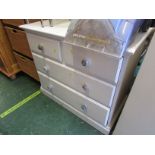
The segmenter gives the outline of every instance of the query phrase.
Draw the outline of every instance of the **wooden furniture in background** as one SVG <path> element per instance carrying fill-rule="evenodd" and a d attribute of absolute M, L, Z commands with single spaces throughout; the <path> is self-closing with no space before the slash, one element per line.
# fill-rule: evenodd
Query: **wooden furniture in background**
<path fill-rule="evenodd" d="M 24 55 L 30 58 L 32 58 L 32 54 L 30 49 L 29 46 L 26 36 L 25 32 L 20 30 L 8 27 L 5 27 L 7 33 L 11 43 L 12 47 L 14 50 L 19 52 L 19 53 Z"/>
<path fill-rule="evenodd" d="M 24 19 L 3 19 L 3 23 L 6 24 L 14 26 L 21 26 L 19 25 L 25 24 L 25 23 Z"/>
<path fill-rule="evenodd" d="M 38 75 L 36 70 L 34 62 L 27 58 L 17 53 L 15 53 L 14 52 L 16 59 L 20 65 L 21 69 L 24 70 L 25 73 L 30 74 L 33 78 L 37 80 L 38 79 Z"/>
<path fill-rule="evenodd" d="M 12 50 L 8 39 L 6 34 L 3 28 L 2 22 L 0 20 L 0 72 L 1 72 L 7 76 L 13 79 L 16 77 L 16 72 L 17 74 L 20 70 L 20 69 L 15 58 Z"/>
<path fill-rule="evenodd" d="M 39 81 L 39 78 L 34 64 L 32 54 L 30 49 L 29 46 L 26 35 L 25 31 L 19 28 L 20 25 L 27 23 L 29 23 L 37 21 L 37 19 L 4 19 L 2 20 L 7 34 L 13 50 L 14 52 L 14 54 L 19 66 L 22 71 L 30 76 L 36 80 Z"/>
<path fill-rule="evenodd" d="M 38 19 L 3 19 L 3 23 L 6 25 L 14 26 L 17 27 L 24 24 L 28 23 L 32 23 L 38 21 Z"/>

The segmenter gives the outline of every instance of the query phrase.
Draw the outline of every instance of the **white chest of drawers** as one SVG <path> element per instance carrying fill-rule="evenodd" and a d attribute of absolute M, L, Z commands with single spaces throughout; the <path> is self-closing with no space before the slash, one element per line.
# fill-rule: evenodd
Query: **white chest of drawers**
<path fill-rule="evenodd" d="M 77 47 L 67 44 L 63 42 L 69 23 L 60 24 L 54 27 L 47 27 L 41 28 L 39 23 L 35 22 L 37 23 L 20 26 L 25 29 L 27 33 L 27 36 L 40 79 L 41 83 L 41 89 L 43 93 L 73 113 L 93 126 L 100 131 L 105 134 L 109 134 L 117 117 L 121 110 L 123 105 L 123 100 L 126 96 L 132 75 L 135 67 L 142 52 L 146 46 L 146 40 L 152 35 L 153 31 L 151 30 L 145 33 L 137 35 L 136 39 L 133 42 L 122 57 L 117 57 L 112 55 L 108 55 L 94 51 L 89 50 L 82 47 Z"/>

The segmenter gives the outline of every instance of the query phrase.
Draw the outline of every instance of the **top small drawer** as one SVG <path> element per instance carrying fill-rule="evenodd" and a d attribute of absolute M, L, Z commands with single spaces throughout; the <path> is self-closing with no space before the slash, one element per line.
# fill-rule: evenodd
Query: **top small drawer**
<path fill-rule="evenodd" d="M 119 58 L 111 56 L 101 53 L 91 50 L 82 47 L 74 46 L 69 44 L 63 43 L 63 56 L 65 64 L 72 67 L 77 69 L 85 73 L 89 74 L 98 78 L 102 80 L 104 80 L 113 84 L 116 84 L 118 81 L 118 79 L 122 63 L 123 58 Z"/>
<path fill-rule="evenodd" d="M 28 33 L 27 32 L 27 36 L 30 47 L 33 53 L 34 52 L 35 52 L 40 54 L 46 57 L 56 60 L 61 62 L 62 61 L 61 54 L 60 42 L 52 39 L 43 37 L 36 35 Z"/>

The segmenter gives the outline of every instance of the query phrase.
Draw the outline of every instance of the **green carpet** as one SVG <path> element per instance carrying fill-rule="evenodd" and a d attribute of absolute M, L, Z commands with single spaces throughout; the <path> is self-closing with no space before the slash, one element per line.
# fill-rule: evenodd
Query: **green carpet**
<path fill-rule="evenodd" d="M 53 101 L 44 95 L 42 93 L 15 111 L 4 118 L 0 120 L 0 134 L 13 135 L 76 135 L 97 135 L 101 133 L 79 118 L 73 114 L 57 104 Z M 39 83 L 23 73 L 18 73 L 16 80 L 11 80 L 0 73 L 0 114 L 13 106 L 39 89 L 40 86 Z"/>

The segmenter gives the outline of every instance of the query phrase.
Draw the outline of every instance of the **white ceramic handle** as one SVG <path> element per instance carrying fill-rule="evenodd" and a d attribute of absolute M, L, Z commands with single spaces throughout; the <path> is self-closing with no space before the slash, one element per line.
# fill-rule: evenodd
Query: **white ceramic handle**
<path fill-rule="evenodd" d="M 85 67 L 89 66 L 89 64 L 90 64 L 88 59 L 83 59 L 81 62 L 82 66 Z"/>
<path fill-rule="evenodd" d="M 47 85 L 47 88 L 51 93 L 53 89 L 53 85 L 49 85 L 48 87 Z"/>
<path fill-rule="evenodd" d="M 42 51 L 44 50 L 44 46 L 41 44 L 39 44 L 38 47 L 39 50 Z"/>
<path fill-rule="evenodd" d="M 44 66 L 43 69 L 45 72 L 48 72 L 49 68 L 48 70 L 48 66 Z"/>
<path fill-rule="evenodd" d="M 81 108 L 83 112 L 87 112 L 87 106 L 85 105 L 81 105 Z"/>
<path fill-rule="evenodd" d="M 88 90 L 88 88 L 87 84 L 83 84 L 82 87 L 83 90 L 86 91 Z"/>

